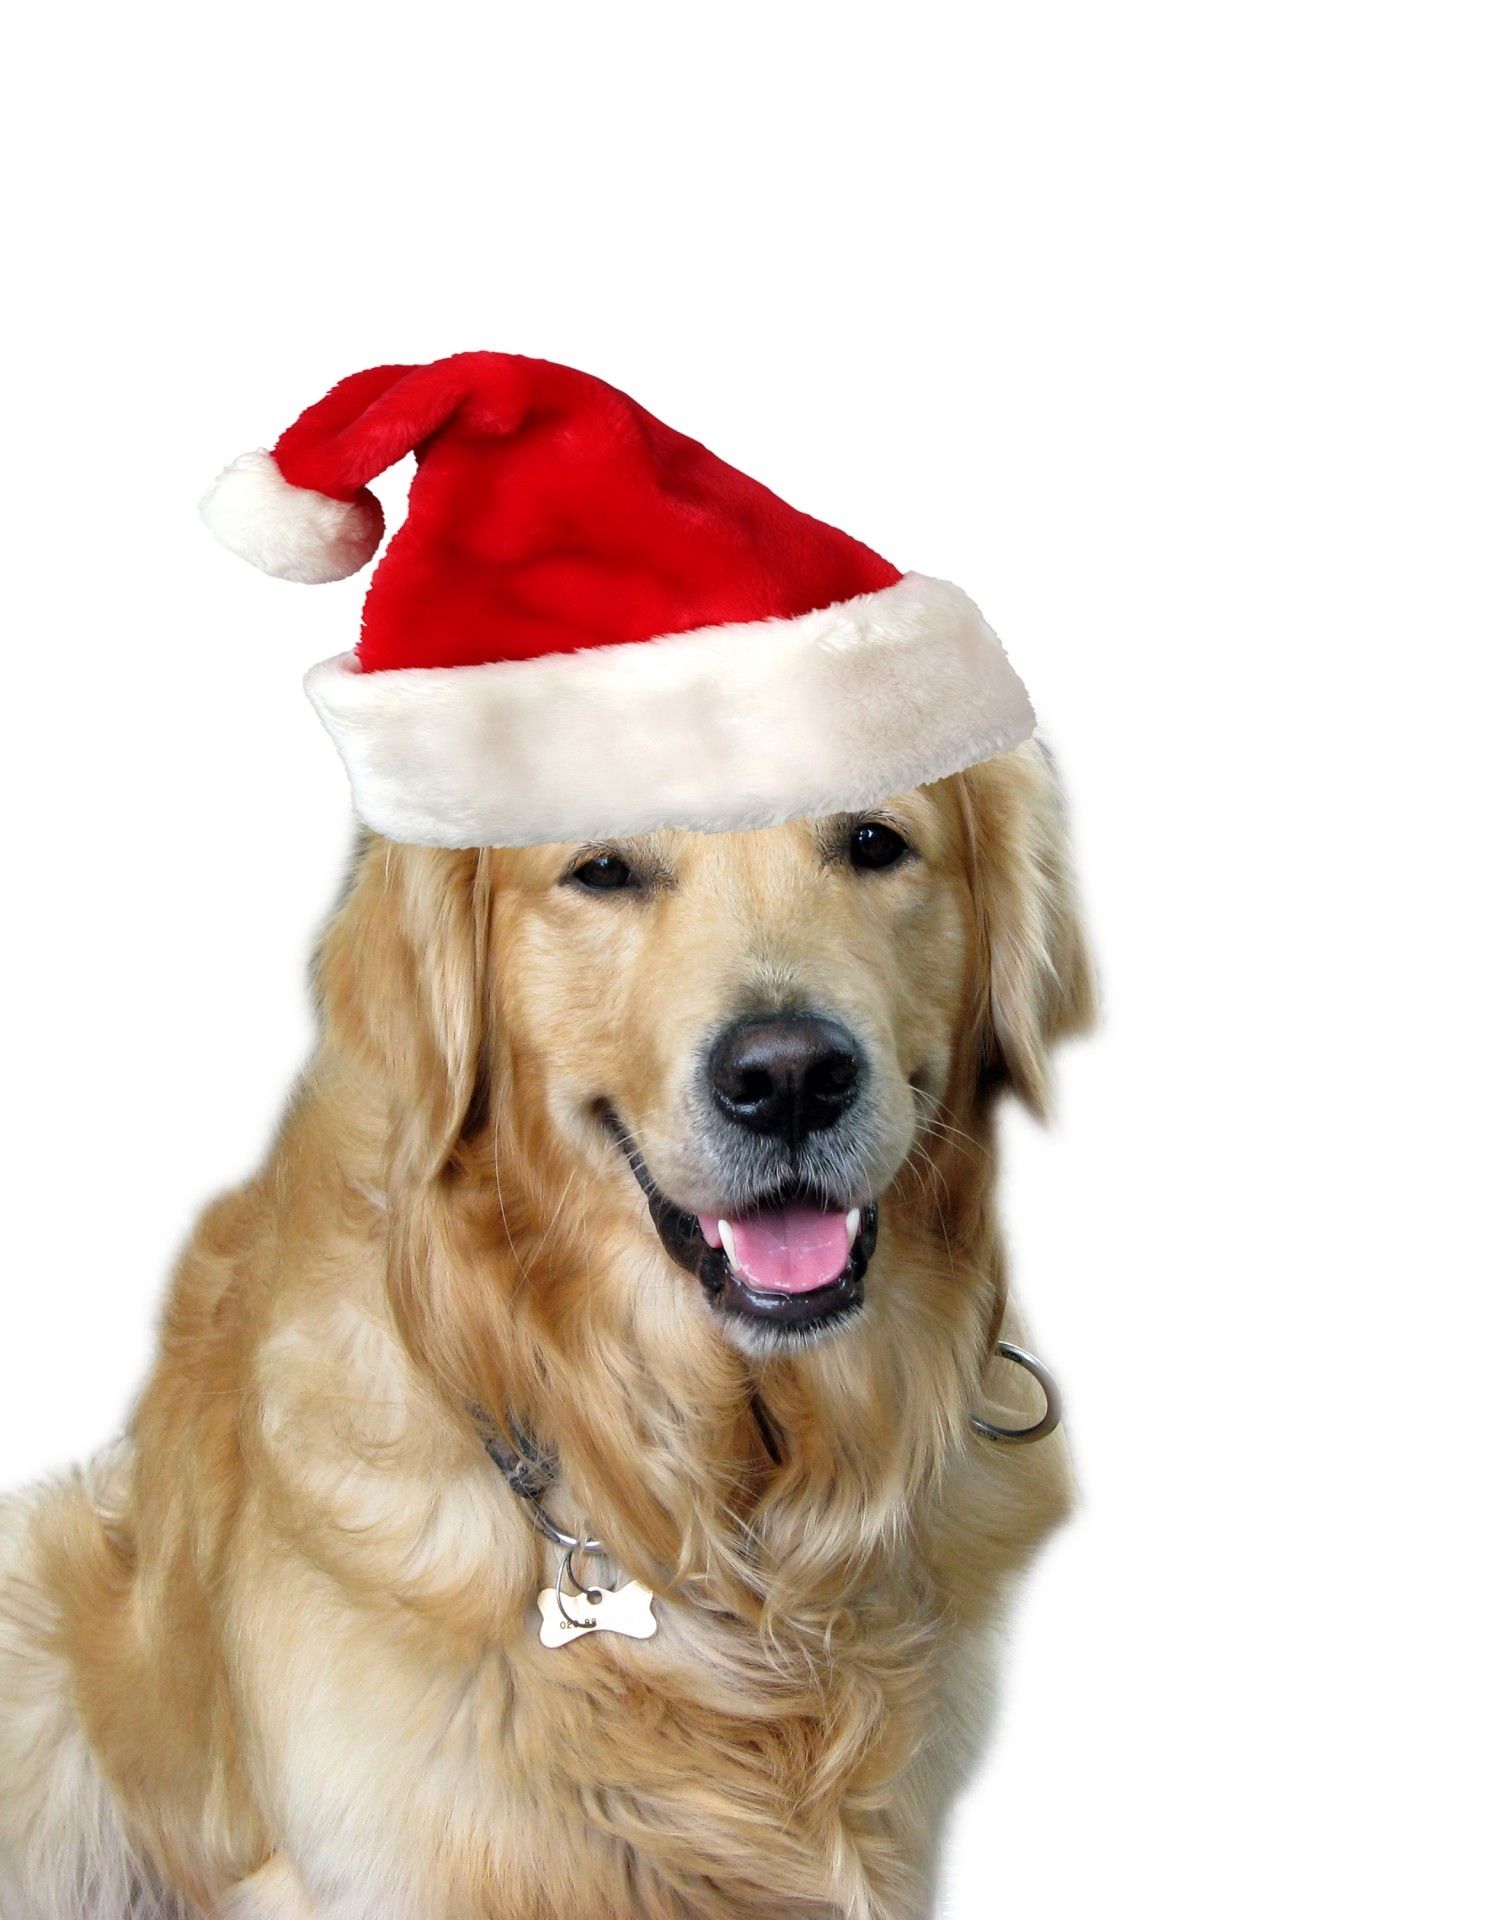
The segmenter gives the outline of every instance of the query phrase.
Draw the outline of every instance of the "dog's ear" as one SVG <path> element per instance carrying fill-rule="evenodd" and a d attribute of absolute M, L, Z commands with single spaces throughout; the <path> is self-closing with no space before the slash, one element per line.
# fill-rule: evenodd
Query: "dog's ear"
<path fill-rule="evenodd" d="M 387 1104 L 391 1179 L 418 1184 L 434 1181 L 452 1165 L 462 1142 L 481 1121 L 489 1080 L 486 946 L 489 938 L 489 864 L 483 853 L 404 846 L 368 836 L 358 855 L 347 894 L 323 940 L 316 968 L 320 1002 L 333 1049 L 369 1079 Z"/>
<path fill-rule="evenodd" d="M 1030 742 L 959 775 L 970 856 L 976 947 L 974 960 L 975 1026 L 982 1074 L 989 1085 L 1005 1080 L 1040 1118 L 1046 1114 L 1049 1094 L 1048 1053 L 1055 1040 L 1086 1029 L 1094 1022 L 1097 1002 L 1093 970 L 1075 893 L 1062 798 L 1049 756 L 1040 743 Z"/>

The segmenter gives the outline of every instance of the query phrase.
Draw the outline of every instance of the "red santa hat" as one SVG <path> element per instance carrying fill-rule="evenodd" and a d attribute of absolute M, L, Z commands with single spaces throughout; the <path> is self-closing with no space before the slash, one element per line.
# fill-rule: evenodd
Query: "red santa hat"
<path fill-rule="evenodd" d="M 309 584 L 346 578 L 371 559 L 383 536 L 383 512 L 366 484 L 411 451 L 419 460 L 405 518 L 372 577 L 357 648 L 313 668 L 306 689 L 346 763 L 359 816 L 390 839 L 454 847 L 605 839 L 667 826 L 715 831 L 864 808 L 1017 744 L 1035 725 L 1025 690 L 975 605 L 953 584 L 901 571 L 857 540 L 799 511 L 594 376 L 509 353 L 464 353 L 424 366 L 375 368 L 349 377 L 303 414 L 269 452 L 248 453 L 225 470 L 203 502 L 203 517 L 223 545 L 272 575 Z"/>

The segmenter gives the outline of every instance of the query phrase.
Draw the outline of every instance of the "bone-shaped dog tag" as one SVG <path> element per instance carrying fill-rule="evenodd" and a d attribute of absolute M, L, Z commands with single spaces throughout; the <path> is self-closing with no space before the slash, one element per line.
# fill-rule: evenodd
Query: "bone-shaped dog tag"
<path fill-rule="evenodd" d="M 592 1589 L 562 1594 L 552 1588 L 543 1591 L 539 1598 L 541 1621 L 540 1642 L 546 1648 L 560 1648 L 593 1632 L 607 1631 L 638 1639 L 651 1638 L 657 1630 L 652 1591 L 634 1580 L 615 1590 Z"/>

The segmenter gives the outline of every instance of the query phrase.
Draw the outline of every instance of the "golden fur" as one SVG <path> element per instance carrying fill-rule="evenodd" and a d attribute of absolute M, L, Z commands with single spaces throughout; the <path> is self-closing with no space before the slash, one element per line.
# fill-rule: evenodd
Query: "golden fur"
<path fill-rule="evenodd" d="M 906 1920 L 928 1913 L 939 1820 L 981 1732 L 983 1653 L 1010 1579 L 1068 1499 L 1063 1440 L 999 1450 L 968 1431 L 1006 1299 L 992 1195 L 992 1095 L 1005 1083 L 1042 1108 L 1049 1042 L 1089 1021 L 1092 995 L 1052 778 L 1030 746 L 892 804 L 924 856 L 906 873 L 847 877 L 824 866 L 811 822 L 735 836 L 658 835 L 635 855 L 663 860 L 676 883 L 647 905 L 578 899 L 556 884 L 574 850 L 448 852 L 367 841 L 319 957 L 324 1038 L 261 1174 L 207 1211 L 174 1279 L 157 1362 L 123 1444 L 73 1480 L 0 1504 L 0 1914 L 6 1920 L 155 1920 L 165 1915 L 307 1920 Z M 882 1225 L 862 1315 L 822 1341 L 766 1355 L 723 1337 L 696 1281 L 666 1258 L 629 1169 L 594 1117 L 601 1096 L 627 1119 L 663 1185 L 691 1178 L 680 1061 L 719 1009 L 783 987 L 831 990 L 886 1062 Z M 553 1653 L 537 1644 L 535 1600 L 556 1562 L 484 1451 L 476 1412 L 528 1425 L 562 1461 L 553 1510 L 601 1530 L 619 1567 L 657 1587 L 660 1632 L 648 1643 L 597 1635 Z"/>

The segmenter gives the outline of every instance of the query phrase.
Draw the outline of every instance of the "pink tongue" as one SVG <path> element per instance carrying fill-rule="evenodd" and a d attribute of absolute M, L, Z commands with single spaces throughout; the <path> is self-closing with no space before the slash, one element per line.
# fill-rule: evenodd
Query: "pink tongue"
<path fill-rule="evenodd" d="M 797 1205 L 733 1222 L 734 1264 L 743 1277 L 760 1290 L 790 1294 L 807 1293 L 835 1281 L 849 1263 L 850 1246 L 845 1215 Z M 710 1220 L 703 1227 L 710 1242 L 714 1236 L 706 1230 L 715 1223 Z"/>

